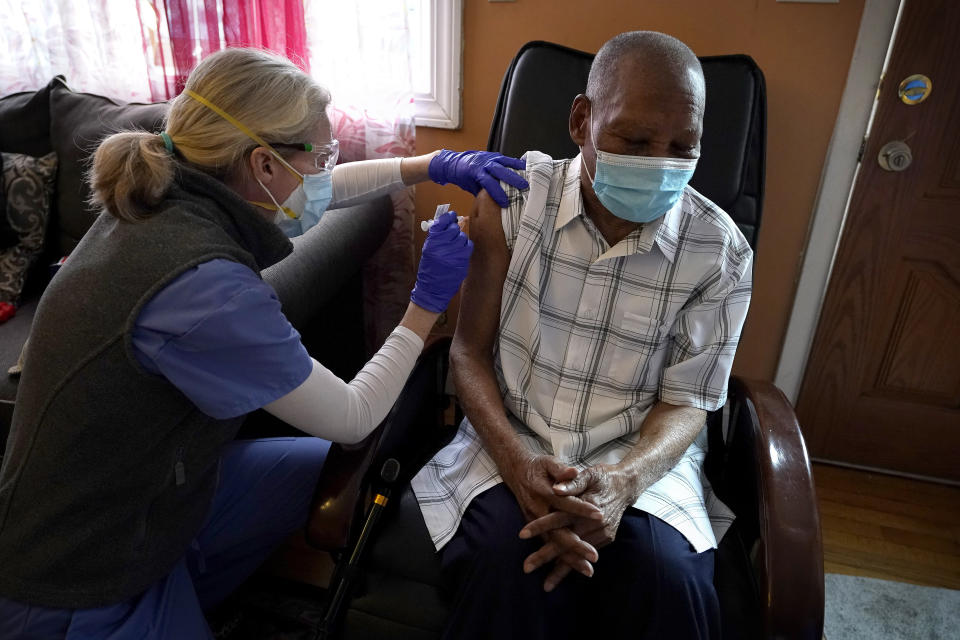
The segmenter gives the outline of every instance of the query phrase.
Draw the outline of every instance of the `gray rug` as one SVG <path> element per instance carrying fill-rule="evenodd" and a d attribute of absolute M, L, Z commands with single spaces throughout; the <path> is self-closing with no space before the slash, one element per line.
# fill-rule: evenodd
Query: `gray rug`
<path fill-rule="evenodd" d="M 960 591 L 875 579 L 834 574 L 825 574 L 825 634 L 826 640 L 957 640 L 960 636 Z"/>

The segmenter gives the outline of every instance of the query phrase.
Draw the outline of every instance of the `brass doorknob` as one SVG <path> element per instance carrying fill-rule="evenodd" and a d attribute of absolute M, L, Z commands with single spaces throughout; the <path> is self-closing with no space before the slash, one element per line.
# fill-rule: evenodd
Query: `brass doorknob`
<path fill-rule="evenodd" d="M 879 165 L 885 170 L 895 172 L 903 171 L 908 168 L 912 161 L 912 153 L 910 148 L 905 142 L 897 140 L 889 142 L 880 149 L 878 156 Z"/>

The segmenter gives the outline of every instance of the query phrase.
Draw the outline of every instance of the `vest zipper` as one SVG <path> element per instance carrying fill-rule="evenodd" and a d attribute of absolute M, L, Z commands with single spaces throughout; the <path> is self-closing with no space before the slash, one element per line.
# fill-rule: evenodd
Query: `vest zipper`
<path fill-rule="evenodd" d="M 175 476 L 175 482 L 176 486 L 180 486 L 186 483 L 185 468 L 182 460 L 183 454 L 183 448 L 182 446 L 178 448 L 176 462 L 174 466 Z"/>

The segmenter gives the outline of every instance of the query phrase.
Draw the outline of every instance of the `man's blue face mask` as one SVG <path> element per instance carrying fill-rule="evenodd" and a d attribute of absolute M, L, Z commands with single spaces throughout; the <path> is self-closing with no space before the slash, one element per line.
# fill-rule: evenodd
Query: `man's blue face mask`
<path fill-rule="evenodd" d="M 596 169 L 594 177 L 586 169 L 594 190 L 602 205 L 617 217 L 636 223 L 650 222 L 665 214 L 681 197 L 684 189 L 693 175 L 697 164 L 697 160 L 623 155 L 600 151 L 593 142 L 596 159 Z M 593 140 L 591 113 L 591 142 Z"/>

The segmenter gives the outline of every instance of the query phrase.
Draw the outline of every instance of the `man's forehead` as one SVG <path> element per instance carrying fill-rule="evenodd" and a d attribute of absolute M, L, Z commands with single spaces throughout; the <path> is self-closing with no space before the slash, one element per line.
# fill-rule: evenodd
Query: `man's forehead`
<path fill-rule="evenodd" d="M 633 64 L 621 64 L 613 76 L 612 82 L 600 96 L 601 105 L 595 105 L 605 111 L 629 112 L 657 110 L 658 105 L 668 105 L 670 109 L 680 109 L 691 112 L 696 115 L 702 115 L 704 104 L 704 89 L 702 77 L 695 69 L 690 68 L 671 71 L 653 68 L 649 65 Z"/>
<path fill-rule="evenodd" d="M 667 117 L 674 122 L 681 118 L 689 123 L 689 129 L 699 129 L 702 124 L 704 104 L 701 94 L 678 87 L 666 86 L 643 86 L 634 85 L 622 87 L 612 93 L 602 105 L 595 105 L 594 121 L 605 126 L 629 126 L 634 128 L 653 127 Z"/>
<path fill-rule="evenodd" d="M 612 96 L 621 93 L 635 93 L 683 94 L 702 100 L 705 89 L 702 71 L 689 65 L 658 64 L 655 60 L 647 60 L 630 58 L 619 62 L 613 75 L 614 85 L 605 92 Z"/>

